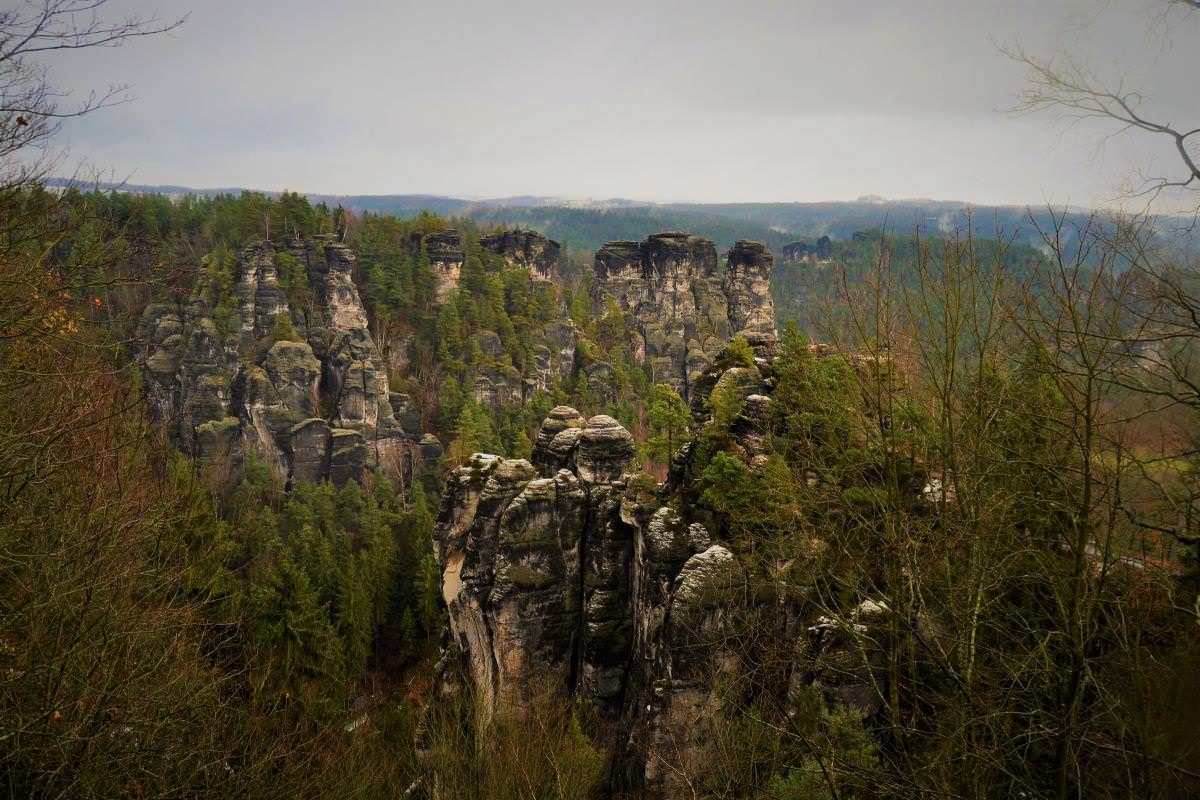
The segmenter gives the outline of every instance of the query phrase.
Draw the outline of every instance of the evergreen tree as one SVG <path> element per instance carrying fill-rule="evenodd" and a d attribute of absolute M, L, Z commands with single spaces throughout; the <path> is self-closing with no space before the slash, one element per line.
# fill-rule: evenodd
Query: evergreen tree
<path fill-rule="evenodd" d="M 653 388 L 647 413 L 649 428 L 649 437 L 645 445 L 646 454 L 651 460 L 661 464 L 668 464 L 676 450 L 687 441 L 690 416 L 686 403 L 675 389 L 667 384 L 656 384 Z"/>

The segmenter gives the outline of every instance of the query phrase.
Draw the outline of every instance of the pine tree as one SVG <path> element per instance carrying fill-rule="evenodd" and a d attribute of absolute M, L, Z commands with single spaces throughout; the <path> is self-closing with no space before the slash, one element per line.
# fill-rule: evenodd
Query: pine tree
<path fill-rule="evenodd" d="M 653 388 L 647 414 L 649 426 L 649 437 L 646 443 L 646 453 L 650 459 L 660 464 L 668 464 L 676 450 L 686 441 L 690 416 L 686 403 L 675 389 L 667 384 L 656 384 Z"/>
<path fill-rule="evenodd" d="M 465 463 L 474 452 L 479 452 L 480 435 L 479 428 L 479 416 L 477 408 L 474 402 L 469 402 L 462 407 L 455 426 L 455 438 L 450 449 L 451 462 L 457 464 Z"/>

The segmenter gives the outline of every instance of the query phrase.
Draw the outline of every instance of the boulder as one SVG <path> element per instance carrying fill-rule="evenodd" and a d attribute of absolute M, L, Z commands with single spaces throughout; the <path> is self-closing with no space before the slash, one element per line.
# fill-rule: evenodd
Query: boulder
<path fill-rule="evenodd" d="M 576 459 L 580 479 L 589 484 L 610 484 L 619 480 L 633 465 L 636 453 L 632 435 L 613 418 L 605 415 L 597 415 L 590 418 L 580 434 Z"/>

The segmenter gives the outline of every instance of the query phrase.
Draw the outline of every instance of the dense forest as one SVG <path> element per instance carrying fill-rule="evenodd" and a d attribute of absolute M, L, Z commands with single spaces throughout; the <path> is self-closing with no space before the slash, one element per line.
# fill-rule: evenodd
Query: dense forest
<path fill-rule="evenodd" d="M 931 786 L 970 795 L 966 782 L 1037 787 L 1058 759 L 1099 759 L 1085 769 L 1088 796 L 1130 780 L 1163 796 L 1187 796 L 1195 741 L 1183 710 L 1194 686 L 1196 561 L 1178 504 L 1190 507 L 1186 403 L 1169 368 L 1186 369 L 1186 351 L 1152 350 L 1142 325 L 1164 321 L 1142 274 L 1115 248 L 1103 259 L 1039 260 L 995 240 L 856 238 L 830 264 L 777 265 L 774 286 L 782 307 L 813 306 L 812 324 L 829 335 L 817 348 L 789 323 L 767 369 L 768 418 L 745 416 L 750 389 L 722 378 L 688 407 L 670 385 L 654 385 L 628 348 L 626 315 L 593 299 L 591 268 L 562 285 L 541 282 L 480 247 L 481 229 L 426 214 L 409 221 L 312 206 L 299 195 L 168 199 L 23 187 L 8 194 L 9 312 L 6 463 L 6 702 L 11 713 L 4 760 L 11 785 L 42 794 L 123 794 L 134 790 L 269 793 L 314 780 L 368 794 L 395 792 L 466 757 L 481 775 L 502 769 L 509 738 L 482 752 L 431 692 L 445 616 L 432 537 L 444 471 L 479 451 L 528 458 L 542 420 L 556 404 L 612 414 L 639 437 L 639 462 L 654 475 L 685 444 L 692 458 L 654 493 L 728 542 L 751 581 L 731 610 L 743 635 L 786 645 L 793 620 L 852 620 L 862 602 L 887 603 L 887 626 L 871 632 L 863 666 L 810 664 L 808 670 L 879 670 L 879 698 L 796 717 L 797 696 L 771 698 L 772 673 L 797 656 L 760 648 L 741 654 L 744 686 L 729 705 L 749 703 L 702 780 L 714 796 L 815 797 L 831 790 L 809 769 L 836 767 L 837 796 L 905 796 Z M 402 332 L 417 365 L 392 376 L 447 452 L 401 495 L 379 470 L 361 481 L 284 486 L 251 457 L 234 473 L 197 469 L 146 412 L 137 365 L 137 316 L 150 300 L 211 289 L 232 314 L 234 250 L 266 236 L 281 239 L 340 235 L 359 253 L 357 282 L 375 332 Z M 480 403 L 469 388 L 478 372 L 524 366 L 537 331 L 562 316 L 583 332 L 571 370 L 527 403 Z M 582 786 L 605 784 L 606 722 L 549 694 L 538 725 L 559 726 L 545 764 L 582 771 Z M 427 254 L 409 243 L 454 224 L 465 233 L 461 285 L 449 303 L 434 303 L 436 277 Z M 280 286 L 300 308 L 308 277 L 280 255 Z M 756 363 L 744 342 L 714 363 L 718 376 Z M 585 379 L 589 358 L 614 364 L 603 399 Z M 418 726 L 440 725 L 432 744 L 436 765 L 418 760 Z M 507 737 L 533 736 L 527 717 L 504 724 Z M 976 768 L 943 771 L 944 758 L 980 759 Z M 257 347 L 296 333 L 279 323 Z M 746 419 L 763 426 L 748 454 Z M 790 270 L 825 276 L 807 289 Z M 829 675 L 811 686 L 845 684 Z"/>
<path fill-rule="evenodd" d="M 0 786 L 10 797 L 752 798 L 756 800 L 876 800 L 918 797 L 1191 798 L 1200 792 L 1200 535 L 1199 265 L 1152 220 L 1061 212 L 1027 214 L 1022 238 L 964 223 L 897 231 L 886 219 L 854 219 L 819 258 L 783 260 L 785 244 L 830 231 L 772 209 L 660 211 L 425 207 L 394 215 L 285 193 L 137 194 L 46 179 L 54 164 L 29 155 L 55 138 L 54 95 L 32 56 L 57 46 L 87 47 L 174 29 L 137 20 L 79 29 L 71 3 L 48 6 L 28 38 L 0 38 L 0 313 Z M 0 12 L 0 31 L 31 23 Z"/>

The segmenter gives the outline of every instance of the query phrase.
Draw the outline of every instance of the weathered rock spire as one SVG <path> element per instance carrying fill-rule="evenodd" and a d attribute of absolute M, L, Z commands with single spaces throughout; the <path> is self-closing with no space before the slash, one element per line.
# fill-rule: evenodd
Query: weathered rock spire
<path fill-rule="evenodd" d="M 293 313 L 277 277 L 278 248 L 264 241 L 243 248 L 235 265 L 237 313 L 231 322 L 219 312 L 224 298 L 210 296 L 203 286 L 184 308 L 162 303 L 149 306 L 143 314 L 141 331 L 146 343 L 143 362 L 147 397 L 155 416 L 171 423 L 181 448 L 205 462 L 224 461 L 235 472 L 246 454 L 254 454 L 286 482 L 361 479 L 365 469 L 377 465 L 406 484 L 421 461 L 441 452 L 420 436 L 419 421 L 395 411 L 408 409 L 407 397 L 390 393 L 385 364 L 368 329 L 366 313 L 351 276 L 356 258 L 350 248 L 325 236 L 289 245 L 284 253 L 301 264 L 318 303 L 303 314 Z"/>
<path fill-rule="evenodd" d="M 631 317 L 637 332 L 637 356 L 642 363 L 649 364 L 655 381 L 667 382 L 689 397 L 692 384 L 733 336 L 746 333 L 755 345 L 775 336 L 775 321 L 770 286 L 773 258 L 763 245 L 740 240 L 728 253 L 728 267 L 723 277 L 718 271 L 717 251 L 709 239 L 684 233 L 660 233 L 641 242 L 615 241 L 602 246 L 595 255 L 596 288 L 601 298 L 611 298 Z"/>

